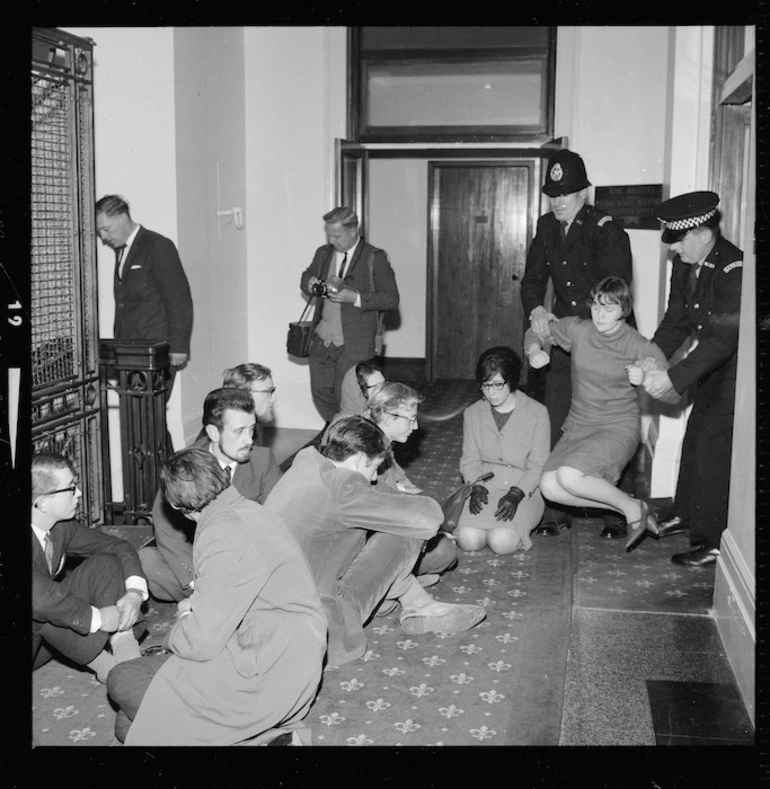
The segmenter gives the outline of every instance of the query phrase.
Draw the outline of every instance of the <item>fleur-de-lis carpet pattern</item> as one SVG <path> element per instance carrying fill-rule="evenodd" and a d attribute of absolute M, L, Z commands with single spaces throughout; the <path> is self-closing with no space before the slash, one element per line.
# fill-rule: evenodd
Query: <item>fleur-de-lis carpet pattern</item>
<path fill-rule="evenodd" d="M 401 745 L 557 745 L 559 741 L 573 603 L 584 608 L 703 613 L 713 594 L 713 571 L 691 572 L 670 563 L 670 554 L 688 547 L 684 535 L 657 542 L 649 539 L 628 555 L 619 540 L 600 540 L 601 520 L 576 519 L 572 529 L 555 538 L 535 536 L 531 551 L 500 558 L 487 549 L 461 555 L 459 566 L 428 591 L 439 601 L 483 604 L 488 617 L 473 629 L 457 635 L 405 635 L 400 628 L 398 611 L 372 619 L 366 628 L 367 653 L 347 666 L 326 666 L 318 697 L 307 718 L 316 746 Z M 53 661 L 34 672 L 32 684 L 33 745 L 112 745 L 115 711 L 104 688 L 91 673 Z M 458 469 L 462 437 L 462 410 L 479 396 L 477 387 L 466 380 L 415 385 L 426 397 L 420 408 L 420 431 L 396 451 L 412 482 L 440 501 L 461 481 Z M 146 612 L 149 633 L 142 646 L 160 643 L 174 619 L 175 605 L 150 602 Z M 139 546 L 151 537 L 149 527 L 111 527 L 106 530 Z"/>

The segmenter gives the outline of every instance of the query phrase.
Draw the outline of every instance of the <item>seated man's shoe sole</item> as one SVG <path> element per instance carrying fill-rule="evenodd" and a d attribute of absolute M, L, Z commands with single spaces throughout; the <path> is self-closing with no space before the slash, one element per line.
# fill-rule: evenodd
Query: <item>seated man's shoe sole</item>
<path fill-rule="evenodd" d="M 539 525 L 535 530 L 535 534 L 538 534 L 550 536 L 558 536 L 561 530 L 566 529 L 571 527 L 571 522 L 547 522 Z"/>
<path fill-rule="evenodd" d="M 481 622 L 486 616 L 486 611 L 482 606 L 463 604 L 450 604 L 434 601 L 429 604 L 418 609 L 406 610 L 402 614 L 400 623 L 403 631 L 410 635 L 418 635 L 431 632 L 450 634 L 466 631 Z"/>
<path fill-rule="evenodd" d="M 146 647 L 141 650 L 141 653 L 143 657 L 149 656 L 166 655 L 172 654 L 171 650 L 162 645 L 152 645 Z"/>
<path fill-rule="evenodd" d="M 674 554 L 670 560 L 677 565 L 699 568 L 714 566 L 719 555 L 719 549 L 709 549 L 704 547 L 700 547 L 685 553 Z"/>

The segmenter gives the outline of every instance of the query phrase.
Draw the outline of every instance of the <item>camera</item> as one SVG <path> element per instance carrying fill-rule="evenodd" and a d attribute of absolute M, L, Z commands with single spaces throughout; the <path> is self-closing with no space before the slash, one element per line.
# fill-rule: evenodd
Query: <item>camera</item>
<path fill-rule="evenodd" d="M 319 280 L 310 287 L 310 291 L 312 295 L 321 298 L 328 298 L 329 289 L 326 281 L 322 280 Z"/>

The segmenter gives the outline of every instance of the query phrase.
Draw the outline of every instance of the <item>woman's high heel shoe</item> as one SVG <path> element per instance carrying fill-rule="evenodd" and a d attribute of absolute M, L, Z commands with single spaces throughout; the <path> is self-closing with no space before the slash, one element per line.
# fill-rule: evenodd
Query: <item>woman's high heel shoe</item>
<path fill-rule="evenodd" d="M 630 552 L 648 531 L 652 534 L 658 535 L 658 528 L 656 520 L 652 513 L 648 504 L 643 500 L 639 500 L 640 510 L 640 518 L 636 521 L 626 523 L 629 536 L 625 546 L 627 552 Z"/>

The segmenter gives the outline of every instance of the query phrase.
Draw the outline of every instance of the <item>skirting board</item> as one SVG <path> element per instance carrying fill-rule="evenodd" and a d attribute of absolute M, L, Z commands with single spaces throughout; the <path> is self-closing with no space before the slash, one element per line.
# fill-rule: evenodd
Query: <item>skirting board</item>
<path fill-rule="evenodd" d="M 715 576 L 714 611 L 717 627 L 743 699 L 744 704 L 754 726 L 755 724 L 755 662 L 756 639 L 755 577 L 738 550 L 730 531 L 724 531 Z"/>

